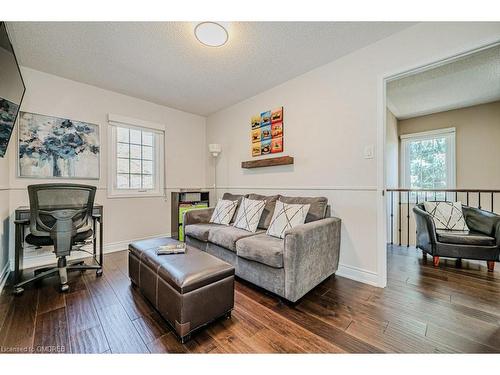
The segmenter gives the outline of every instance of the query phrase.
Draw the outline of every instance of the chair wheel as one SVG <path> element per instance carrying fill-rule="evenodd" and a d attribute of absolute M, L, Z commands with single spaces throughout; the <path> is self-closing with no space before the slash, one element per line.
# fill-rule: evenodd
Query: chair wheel
<path fill-rule="evenodd" d="M 60 287 L 60 291 L 62 292 L 66 292 L 69 291 L 69 285 L 67 284 L 62 284 Z"/>
<path fill-rule="evenodd" d="M 20 287 L 16 288 L 15 288 L 13 292 L 14 295 L 19 296 L 23 294 L 24 290 L 24 288 Z"/>
<path fill-rule="evenodd" d="M 96 269 L 96 275 L 97 277 L 101 277 L 103 275 L 103 271 L 102 269 L 98 269 L 97 271 Z"/>

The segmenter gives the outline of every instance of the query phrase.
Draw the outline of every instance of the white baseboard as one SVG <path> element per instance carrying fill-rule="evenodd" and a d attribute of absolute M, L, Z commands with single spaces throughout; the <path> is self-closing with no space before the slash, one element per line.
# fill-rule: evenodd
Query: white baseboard
<path fill-rule="evenodd" d="M 383 287 L 380 281 L 380 277 L 379 277 L 378 273 L 360 268 L 341 264 L 340 263 L 337 271 L 336 275 L 347 278 L 364 283 L 378 287 Z"/>
<path fill-rule="evenodd" d="M 0 294 L 1 294 L 9 275 L 10 271 L 10 261 L 7 261 L 7 262 L 4 267 L 0 272 Z"/>
<path fill-rule="evenodd" d="M 160 237 L 170 237 L 170 233 L 166 234 L 162 234 L 140 238 L 133 239 L 116 242 L 112 243 L 104 244 L 103 249 L 103 254 L 111 253 L 119 251 L 127 250 L 130 243 L 137 241 L 155 238 Z M 26 269 L 30 268 L 47 266 L 56 262 L 56 259 L 53 253 L 41 256 L 30 258 L 25 258 L 23 262 L 23 268 Z M 91 256 L 90 254 L 82 252 L 74 252 L 66 259 L 70 260 L 87 258 Z"/>

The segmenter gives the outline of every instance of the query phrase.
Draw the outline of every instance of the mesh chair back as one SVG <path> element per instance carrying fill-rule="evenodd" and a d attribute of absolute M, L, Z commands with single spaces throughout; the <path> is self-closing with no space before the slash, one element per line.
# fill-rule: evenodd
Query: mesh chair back
<path fill-rule="evenodd" d="M 91 228 L 91 220 L 94 201 L 96 191 L 96 187 L 87 185 L 75 184 L 40 184 L 28 186 L 28 191 L 30 203 L 30 229 L 31 233 L 37 236 L 49 236 L 50 230 L 54 225 L 57 219 L 47 213 L 51 212 L 65 210 L 73 210 L 78 211 L 72 218 L 74 227 L 78 232 L 82 232 Z"/>

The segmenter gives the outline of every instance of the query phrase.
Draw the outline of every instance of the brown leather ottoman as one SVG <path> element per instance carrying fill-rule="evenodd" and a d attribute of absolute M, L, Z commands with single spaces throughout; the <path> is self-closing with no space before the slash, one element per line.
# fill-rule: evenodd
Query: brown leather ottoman
<path fill-rule="evenodd" d="M 209 254 L 192 247 L 188 246 L 185 254 L 165 255 L 156 255 L 157 246 L 179 242 L 167 237 L 162 237 L 154 239 L 139 241 L 129 244 L 129 275 L 132 282 L 155 307 L 159 312 L 170 324 L 183 342 L 187 341 L 193 331 L 224 315 L 229 317 L 234 306 L 234 267 L 227 263 Z"/>

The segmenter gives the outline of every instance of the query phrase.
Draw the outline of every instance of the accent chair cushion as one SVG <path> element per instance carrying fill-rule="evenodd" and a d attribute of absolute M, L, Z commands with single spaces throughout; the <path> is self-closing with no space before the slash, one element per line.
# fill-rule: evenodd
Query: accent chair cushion
<path fill-rule="evenodd" d="M 264 229 L 268 228 L 272 218 L 274 211 L 276 202 L 280 195 L 266 196 L 258 194 L 249 194 L 248 199 L 265 201 L 265 206 L 261 217 L 258 226 L 258 228 Z"/>
<path fill-rule="evenodd" d="M 279 238 L 273 237 L 263 233 L 261 234 L 241 239 L 236 242 L 236 252 L 239 257 L 254 261 L 276 268 L 283 268 L 283 262 L 284 240 Z"/>
<path fill-rule="evenodd" d="M 436 229 L 467 231 L 469 230 L 466 223 L 463 215 L 461 202 L 429 202 L 424 202 L 425 211 L 429 213 L 433 218 Z"/>
<path fill-rule="evenodd" d="M 232 226 L 222 226 L 218 228 L 213 228 L 209 230 L 208 241 L 214 244 L 225 248 L 234 252 L 236 252 L 236 242 L 241 239 L 246 237 L 265 232 L 262 230 L 258 230 L 254 233 Z"/>
<path fill-rule="evenodd" d="M 208 236 L 210 229 L 214 228 L 218 228 L 222 226 L 221 224 L 205 223 L 200 223 L 198 224 L 193 224 L 185 226 L 185 235 L 195 238 L 201 241 L 206 242 L 208 241 Z"/>
<path fill-rule="evenodd" d="M 456 231 L 436 229 L 436 233 L 438 242 L 463 245 L 488 246 L 495 246 L 496 242 L 495 238 L 486 235 L 479 232 L 469 231 Z"/>
<path fill-rule="evenodd" d="M 256 232 L 258 224 L 266 203 L 262 200 L 252 200 L 247 198 L 243 198 L 237 213 L 236 218 L 233 224 L 236 227 L 251 232 Z"/>
<path fill-rule="evenodd" d="M 210 223 L 228 225 L 233 217 L 237 207 L 237 201 L 235 201 L 220 199 L 217 204 L 210 220 Z"/>
<path fill-rule="evenodd" d="M 266 232 L 268 235 L 280 238 L 284 238 L 286 231 L 304 223 L 310 206 L 309 204 L 291 204 L 283 203 L 280 199 L 276 203 L 275 210 L 269 227 Z"/>
<path fill-rule="evenodd" d="M 291 204 L 301 204 L 305 205 L 308 204 L 310 205 L 305 222 L 307 223 L 325 218 L 328 203 L 328 199 L 325 197 L 294 197 L 280 196 L 279 199 L 281 202 Z"/>

